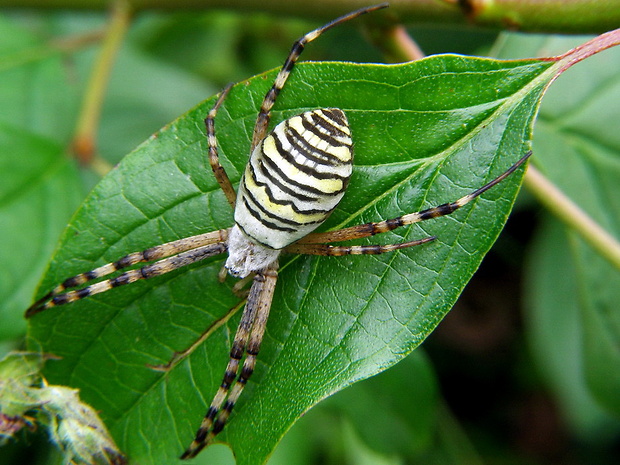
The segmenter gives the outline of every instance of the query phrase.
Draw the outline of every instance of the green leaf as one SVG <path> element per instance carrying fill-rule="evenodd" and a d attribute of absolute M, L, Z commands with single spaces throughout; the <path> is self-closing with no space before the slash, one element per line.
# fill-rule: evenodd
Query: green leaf
<path fill-rule="evenodd" d="M 64 462 L 87 465 L 97 463 L 122 464 L 126 463 L 94 409 L 81 401 L 77 390 L 61 386 L 50 385 L 42 380 L 40 372 L 47 356 L 40 353 L 11 352 L 0 361 L 0 421 L 0 439 L 13 438 L 16 432 L 27 425 L 33 431 L 37 423 L 45 428 L 51 440 L 63 451 Z"/>
<path fill-rule="evenodd" d="M 433 235 L 439 238 L 431 244 L 387 255 L 337 258 L 290 256 L 283 259 L 270 319 L 255 373 L 220 439 L 231 444 L 239 464 L 262 464 L 280 439 L 300 415 L 322 399 L 352 383 L 378 373 L 405 357 L 427 336 L 449 310 L 501 230 L 518 189 L 519 178 L 516 174 L 454 215 L 399 230 L 365 242 L 391 243 Z M 343 202 L 326 223 L 325 229 L 394 217 L 456 199 L 502 173 L 528 149 L 531 127 L 541 94 L 554 73 L 553 62 L 532 60 L 507 62 L 452 56 L 437 56 L 409 64 L 391 66 L 332 63 L 300 64 L 279 98 L 273 117 L 273 123 L 312 107 L 339 107 L 348 114 L 355 145 L 355 171 Z M 100 411 L 121 449 L 137 464 L 172 463 L 190 442 L 221 379 L 239 315 L 228 312 L 239 302 L 230 291 L 231 279 L 223 286 L 217 280 L 221 257 L 38 315 L 31 322 L 29 346 L 63 357 L 47 366 L 49 381 L 79 387 L 83 398 Z M 159 132 L 130 155 L 93 190 L 71 222 L 41 286 L 40 295 L 65 278 L 148 246 L 232 225 L 232 214 L 208 166 L 202 120 L 215 100 L 209 99 Z M 276 74 L 272 71 L 235 86 L 216 120 L 223 164 L 236 184 L 245 165 L 256 111 Z M 207 327 L 212 329 L 205 342 L 166 374 L 147 367 L 168 362 L 174 353 L 189 347 Z"/>
<path fill-rule="evenodd" d="M 552 103 L 560 101 L 557 92 L 570 89 L 574 100 L 554 110 L 548 109 L 542 115 L 545 122 L 540 128 L 546 135 L 543 146 L 546 156 L 541 161 L 541 168 L 558 187 L 614 237 L 620 238 L 620 204 L 617 200 L 620 196 L 620 136 L 614 123 L 620 119 L 620 112 L 617 106 L 608 103 L 620 98 L 620 81 L 617 64 L 620 57 L 620 50 L 614 49 L 594 58 L 584 69 L 575 68 L 575 74 L 568 75 L 550 95 Z M 616 415 L 620 414 L 620 400 L 617 395 L 620 390 L 620 325 L 620 315 L 617 311 L 617 303 L 620 298 L 620 272 L 582 240 L 573 239 L 571 253 L 578 277 L 585 369 L 590 388 L 600 403 Z M 573 75 L 575 80 L 587 82 L 577 94 L 570 80 Z M 570 132 L 574 136 L 568 137 L 563 135 Z"/>
<path fill-rule="evenodd" d="M 397 366 L 363 383 L 358 383 L 333 396 L 323 404 L 325 410 L 340 413 L 359 434 L 359 438 L 373 450 L 386 456 L 397 456 L 407 462 L 416 463 L 432 446 L 436 434 L 438 386 L 433 369 L 423 350 L 417 350 L 400 362 Z"/>
<path fill-rule="evenodd" d="M 581 315 L 582 300 L 579 295 L 579 273 L 575 267 L 572 252 L 576 243 L 570 244 L 568 231 L 556 220 L 551 219 L 544 222 L 537 233 L 529 256 L 525 277 L 526 302 L 524 306 L 526 313 L 525 321 L 530 347 L 543 381 L 555 395 L 572 432 L 582 440 L 590 442 L 613 441 L 620 427 L 620 423 L 612 418 L 595 400 L 587 385 L 585 372 L 588 368 L 583 351 L 584 337 L 583 319 Z"/>
<path fill-rule="evenodd" d="M 12 22 L 0 16 L 0 79 L 2 83 L 0 87 L 0 122 L 27 130 L 36 135 L 43 136 L 55 141 L 66 141 L 74 127 L 75 87 L 68 85 L 61 55 L 53 46 L 44 43 L 29 31 L 18 27 Z"/>
<path fill-rule="evenodd" d="M 618 72 L 620 49 L 614 48 L 592 58 L 562 75 L 550 89 L 542 105 L 534 139 L 537 156 L 537 167 L 567 196 L 615 238 L 620 238 L 620 159 L 620 135 L 617 130 L 617 123 L 620 119 L 620 107 L 609 103 L 620 99 L 620 76 Z M 538 290 L 530 296 L 530 312 L 543 314 L 532 316 L 542 321 L 566 319 L 570 308 L 576 306 L 579 316 L 574 330 L 580 337 L 579 357 L 583 360 L 583 377 L 599 404 L 615 415 L 620 414 L 620 375 L 620 315 L 617 310 L 617 303 L 620 299 L 620 271 L 572 232 L 567 230 L 570 245 L 561 254 L 551 247 L 537 247 L 537 252 L 547 256 L 530 259 L 535 263 L 542 261 L 550 264 L 547 269 L 561 270 L 562 279 L 575 281 L 571 295 L 573 300 L 570 307 L 558 299 L 557 285 L 535 286 L 530 275 L 530 283 Z M 507 50 L 524 49 L 532 53 L 534 48 L 551 53 L 576 45 L 577 39 L 557 39 L 531 38 L 527 40 L 512 37 L 505 45 Z M 575 347 L 552 355 L 548 347 L 535 356 L 542 361 L 555 357 L 555 362 L 565 368 L 575 363 Z M 557 370 L 553 370 L 559 379 L 550 382 L 563 404 L 575 406 L 575 394 L 568 395 L 566 382 Z M 567 408 L 566 415 L 580 426 L 586 421 L 574 408 Z M 534 274 L 534 280 L 543 279 L 538 264 L 531 267 L 528 275 Z M 547 326 L 549 340 L 558 343 L 559 332 L 557 327 L 550 331 Z M 542 328 L 534 328 L 532 338 L 541 338 L 536 332 Z M 537 236 L 547 235 L 546 229 L 539 232 Z M 537 237 L 537 243 L 545 241 L 544 237 Z M 579 390 L 582 386 L 579 382 L 573 389 Z"/>
<path fill-rule="evenodd" d="M 24 306 L 28 306 L 34 289 L 60 234 L 82 197 L 80 181 L 75 167 L 64 155 L 64 150 L 54 142 L 18 128 L 0 123 L 0 203 L 0 219 L 2 246 L 0 250 L 0 319 L 3 323 L 0 327 L 0 340 L 11 339 L 23 334 L 26 324 L 23 315 Z"/>
<path fill-rule="evenodd" d="M 60 54 L 49 45 L 44 45 L 31 33 L 0 17 L 0 117 L 0 243 L 0 262 L 3 266 L 0 275 L 0 340 L 10 340 L 23 335 L 26 326 L 22 309 L 29 304 L 32 294 L 63 229 L 85 194 L 74 167 L 66 156 L 63 145 L 74 125 L 74 119 L 71 115 L 73 90 L 67 83 Z"/>
<path fill-rule="evenodd" d="M 579 285 L 584 341 L 584 353 L 588 386 L 599 404 L 615 415 L 620 416 L 620 400 L 617 395 L 620 389 L 620 315 L 617 309 L 617 299 L 620 295 L 620 273 L 603 258 L 595 254 L 590 246 L 574 237 L 575 243 L 573 252 L 576 265 L 582 279 Z M 620 180 L 620 168 L 615 173 Z"/>

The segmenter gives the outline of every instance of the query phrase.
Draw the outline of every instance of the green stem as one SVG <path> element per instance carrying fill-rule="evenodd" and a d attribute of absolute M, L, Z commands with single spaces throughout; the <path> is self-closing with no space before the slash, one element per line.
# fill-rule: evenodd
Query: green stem
<path fill-rule="evenodd" d="M 511 30 L 572 33 L 584 32 L 601 33 L 618 27 L 620 16 L 620 5 L 618 0 L 606 0 L 594 2 L 587 0 L 541 0 L 534 1 L 512 0 L 469 0 L 460 2 L 466 10 L 467 15 L 473 23 L 479 26 L 495 28 L 501 27 Z"/>
<path fill-rule="evenodd" d="M 106 90 L 113 65 L 130 22 L 130 9 L 127 2 L 123 0 L 116 0 L 113 6 L 110 23 L 104 37 L 101 50 L 93 67 L 87 86 L 76 128 L 72 146 L 73 151 L 76 157 L 82 164 L 90 165 L 99 173 L 103 175 L 110 169 L 109 165 L 96 157 L 95 141 Z"/>
<path fill-rule="evenodd" d="M 534 167 L 530 164 L 523 182 L 530 192 L 535 195 L 538 201 L 569 227 L 575 231 L 603 257 L 609 261 L 613 266 L 620 270 L 620 242 L 605 230 L 586 213 Z"/>
<path fill-rule="evenodd" d="M 544 0 L 531 1 L 515 0 L 392 0 L 390 11 L 383 14 L 386 18 L 391 17 L 397 22 L 410 23 L 437 23 L 471 25 L 502 30 L 507 29 L 534 32 L 588 33 L 599 33 L 616 28 L 620 21 L 620 6 L 618 0 Z M 251 10 L 325 20 L 346 12 L 369 5 L 374 0 L 315 0 L 311 1 L 273 0 L 268 2 L 257 0 L 126 0 L 133 11 L 153 9 L 223 9 L 236 10 L 246 13 Z M 109 5 L 109 0 L 0 0 L 0 7 L 14 7 L 92 9 L 106 9 Z"/>
<path fill-rule="evenodd" d="M 400 24 L 398 24 L 385 28 L 378 28 L 370 31 L 378 33 L 372 35 L 372 40 L 381 50 L 386 61 L 392 63 L 408 62 L 418 60 L 424 58 L 425 54 L 409 34 L 404 26 Z"/>

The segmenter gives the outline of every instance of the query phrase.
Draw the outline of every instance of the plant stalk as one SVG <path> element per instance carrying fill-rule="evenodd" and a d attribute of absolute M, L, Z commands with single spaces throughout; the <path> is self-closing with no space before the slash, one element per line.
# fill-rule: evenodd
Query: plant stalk
<path fill-rule="evenodd" d="M 604 229 L 532 165 L 530 164 L 523 182 L 530 192 L 535 195 L 538 201 L 570 228 L 574 230 L 584 240 L 615 267 L 620 271 L 620 242 Z"/>
<path fill-rule="evenodd" d="M 84 165 L 91 165 L 99 174 L 104 175 L 110 168 L 109 164 L 96 157 L 96 137 L 107 87 L 114 62 L 129 26 L 131 13 L 128 2 L 124 0 L 117 0 L 113 5 L 110 23 L 102 43 L 102 48 L 92 69 L 85 93 L 72 144 L 72 150 L 76 158 Z"/>
<path fill-rule="evenodd" d="M 392 22 L 401 22 L 406 24 L 423 23 L 459 24 L 501 30 L 514 30 L 531 32 L 562 33 L 600 33 L 616 28 L 620 21 L 620 0 L 540 0 L 534 1 L 512 0 L 392 0 L 390 11 L 385 13 L 385 18 L 392 18 Z M 315 0 L 311 2 L 284 0 L 261 1 L 257 0 L 126 0 L 133 11 L 156 9 L 225 9 L 243 12 L 258 11 L 284 15 L 291 15 L 325 21 L 338 15 L 372 4 L 374 0 Z M 106 9 L 109 5 L 109 0 L 0 0 L 0 7 L 66 9 Z"/>

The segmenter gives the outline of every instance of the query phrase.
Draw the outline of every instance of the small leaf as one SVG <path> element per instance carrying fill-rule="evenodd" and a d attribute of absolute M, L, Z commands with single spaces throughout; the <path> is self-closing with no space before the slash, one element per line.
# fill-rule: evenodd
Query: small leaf
<path fill-rule="evenodd" d="M 221 438 L 231 444 L 239 464 L 262 464 L 285 432 L 312 405 L 353 382 L 374 375 L 405 357 L 428 335 L 449 310 L 501 230 L 516 195 L 520 177 L 515 175 L 450 217 L 437 219 L 377 237 L 365 242 L 393 243 L 436 234 L 437 242 L 387 255 L 337 258 L 294 256 L 284 258 L 258 367 Z M 343 202 L 325 224 L 325 230 L 392 217 L 458 199 L 501 173 L 528 150 L 532 124 L 542 92 L 560 66 L 557 62 L 528 60 L 505 62 L 456 56 L 436 56 L 413 63 L 393 66 L 332 63 L 300 64 L 279 97 L 272 123 L 314 107 L 339 107 L 347 113 L 354 138 L 356 162 L 351 183 Z M 238 315 L 211 332 L 207 340 L 167 373 L 156 372 L 146 366 L 167 363 L 175 352 L 187 348 L 205 329 L 224 321 L 237 302 L 229 288 L 216 280 L 223 260 L 218 258 L 38 315 L 31 324 L 29 345 L 63 357 L 47 367 L 50 381 L 79 387 L 84 398 L 102 413 L 113 435 L 131 459 L 142 464 L 171 463 L 187 447 L 222 377 Z M 71 222 L 42 284 L 40 295 L 65 278 L 152 245 L 232 225 L 232 214 L 209 169 L 202 120 L 215 100 L 209 99 L 159 132 L 130 155 L 93 190 Z M 245 164 L 256 111 L 276 74 L 272 71 L 235 86 L 215 121 L 223 164 L 235 184 Z"/>
<path fill-rule="evenodd" d="M 51 440 L 62 450 L 65 463 L 89 465 L 96 464 L 123 465 L 127 463 L 124 457 L 118 450 L 102 422 L 93 408 L 81 401 L 77 390 L 61 386 L 50 385 L 41 378 L 40 371 L 47 357 L 38 353 L 11 352 L 0 361 L 0 446 L 4 437 L 10 437 L 22 427 L 27 426 L 33 431 L 35 422 L 43 424 Z M 25 414 L 36 415 L 31 417 Z"/>
<path fill-rule="evenodd" d="M 19 352 L 9 352 L 0 362 L 0 413 L 5 417 L 24 417 L 26 412 L 39 405 L 39 400 L 32 395 L 31 390 L 31 386 L 40 380 L 40 371 L 44 362 L 44 357 L 39 354 Z M 0 439 L 3 434 L 0 427 Z"/>
<path fill-rule="evenodd" d="M 95 410 L 80 400 L 78 391 L 62 386 L 45 385 L 38 390 L 41 411 L 47 419 L 45 422 L 52 441 L 62 450 L 64 462 L 79 465 L 101 464 L 106 465 L 126 465 L 127 461 L 117 448 Z"/>

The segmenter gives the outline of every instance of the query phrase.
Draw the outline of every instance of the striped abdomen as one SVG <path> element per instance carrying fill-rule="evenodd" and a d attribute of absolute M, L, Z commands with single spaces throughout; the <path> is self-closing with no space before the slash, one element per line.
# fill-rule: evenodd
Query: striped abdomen
<path fill-rule="evenodd" d="M 239 189 L 235 212 L 235 221 L 245 234 L 258 243 L 274 249 L 280 249 L 307 235 L 322 223 L 334 209 L 344 195 L 352 170 L 352 143 L 348 121 L 340 109 L 318 109 L 295 116 L 278 124 L 274 129 L 254 150 L 246 167 Z"/>

